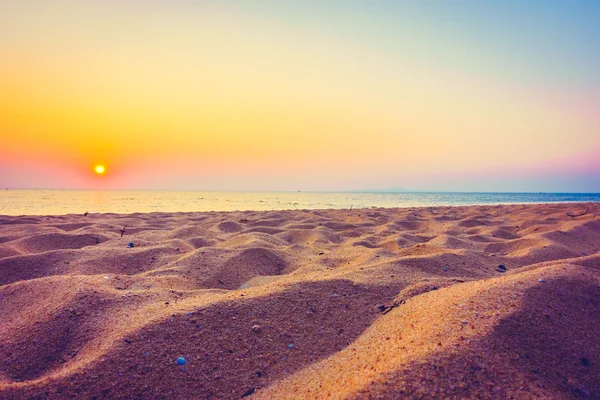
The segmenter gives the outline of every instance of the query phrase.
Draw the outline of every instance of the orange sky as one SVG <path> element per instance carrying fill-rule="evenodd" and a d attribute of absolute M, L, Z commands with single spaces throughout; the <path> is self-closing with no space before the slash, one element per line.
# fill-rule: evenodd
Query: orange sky
<path fill-rule="evenodd" d="M 542 63 L 534 58 L 522 60 L 515 54 L 495 65 L 480 65 L 488 54 L 475 35 L 470 43 L 452 26 L 424 24 L 386 12 L 387 1 L 367 12 L 359 7 L 332 2 L 326 7 L 305 5 L 296 11 L 293 5 L 268 7 L 261 3 L 208 3 L 193 6 L 181 1 L 157 3 L 80 1 L 45 2 L 24 0 L 4 3 L 0 37 L 0 131 L 2 135 L 0 185 L 20 187 L 282 190 L 335 190 L 396 187 L 453 190 L 443 185 L 449 175 L 465 190 L 480 190 L 467 182 L 480 173 L 507 179 L 513 174 L 550 177 L 558 169 L 573 173 L 587 182 L 600 172 L 595 158 L 600 152 L 597 81 L 589 76 L 587 86 L 551 76 L 540 78 L 507 74 L 513 62 L 524 71 Z M 107 173 L 99 178 L 92 171 L 98 162 L 107 166 Z M 432 62 L 430 52 L 441 52 L 438 62 Z M 423 10 L 411 11 L 426 18 Z"/>

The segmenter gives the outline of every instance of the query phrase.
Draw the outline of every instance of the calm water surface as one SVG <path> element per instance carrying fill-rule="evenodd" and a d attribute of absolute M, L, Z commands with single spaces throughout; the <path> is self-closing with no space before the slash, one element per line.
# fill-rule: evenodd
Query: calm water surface
<path fill-rule="evenodd" d="M 207 191 L 103 191 L 81 190 L 2 190 L 0 194 L 0 215 L 52 215 L 92 213 L 176 212 L 253 210 L 316 209 L 328 209 L 386 207 L 451 206 L 470 205 L 563 202 L 600 202 L 600 194 L 522 193 L 369 193 L 285 192 L 229 192 Z"/>

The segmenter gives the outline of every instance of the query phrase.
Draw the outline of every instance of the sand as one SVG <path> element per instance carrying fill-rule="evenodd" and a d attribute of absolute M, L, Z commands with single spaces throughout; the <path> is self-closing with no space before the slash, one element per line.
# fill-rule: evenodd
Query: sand
<path fill-rule="evenodd" d="M 0 399 L 52 398 L 237 399 L 243 396 L 258 399 L 483 398 L 600 398 L 600 204 L 553 204 L 389 209 L 313 210 L 245 212 L 175 213 L 0 217 Z M 177 364 L 178 357 L 185 357 L 185 366 Z"/>

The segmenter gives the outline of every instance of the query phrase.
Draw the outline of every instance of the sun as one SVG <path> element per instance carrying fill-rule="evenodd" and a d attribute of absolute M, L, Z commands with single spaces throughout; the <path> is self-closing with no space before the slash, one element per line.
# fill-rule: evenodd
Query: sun
<path fill-rule="evenodd" d="M 97 165 L 94 167 L 94 171 L 99 175 L 105 174 L 104 173 L 106 169 L 104 165 Z"/>

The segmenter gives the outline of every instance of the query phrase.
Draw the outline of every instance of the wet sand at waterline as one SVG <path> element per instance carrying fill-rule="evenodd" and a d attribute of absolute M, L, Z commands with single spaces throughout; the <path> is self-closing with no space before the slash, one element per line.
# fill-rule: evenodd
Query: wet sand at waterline
<path fill-rule="evenodd" d="M 0 399 L 50 398 L 236 399 L 245 396 L 258 399 L 469 398 L 600 398 L 600 203 L 521 205 L 380 209 L 265 211 L 0 217 Z"/>

